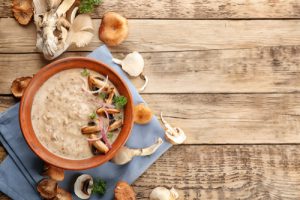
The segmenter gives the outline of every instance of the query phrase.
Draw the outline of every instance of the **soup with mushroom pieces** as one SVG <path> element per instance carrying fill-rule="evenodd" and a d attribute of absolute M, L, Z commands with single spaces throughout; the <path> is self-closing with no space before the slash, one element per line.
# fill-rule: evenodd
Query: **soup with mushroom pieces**
<path fill-rule="evenodd" d="M 116 139 L 121 129 L 122 121 L 124 116 L 123 111 L 124 101 L 121 107 L 118 101 L 121 97 L 113 84 L 109 81 L 109 77 L 105 77 L 93 71 L 84 70 L 80 68 L 62 71 L 49 78 L 39 89 L 36 94 L 33 101 L 31 113 L 32 126 L 37 137 L 40 142 L 44 147 L 57 156 L 73 160 L 77 160 L 89 158 L 95 155 L 95 151 L 92 147 L 95 142 L 104 144 L 109 147 Z M 98 128 L 98 130 L 92 133 L 94 140 L 89 139 L 89 134 L 82 134 L 82 127 L 91 126 Z M 89 77 L 103 82 L 106 87 L 98 88 L 88 81 Z M 110 115 L 106 110 L 110 108 L 119 111 Z M 101 113 L 96 111 L 100 108 L 105 111 Z M 120 122 L 116 127 L 116 120 Z M 108 92 L 114 90 L 113 94 Z M 111 128 L 113 124 L 115 127 Z"/>

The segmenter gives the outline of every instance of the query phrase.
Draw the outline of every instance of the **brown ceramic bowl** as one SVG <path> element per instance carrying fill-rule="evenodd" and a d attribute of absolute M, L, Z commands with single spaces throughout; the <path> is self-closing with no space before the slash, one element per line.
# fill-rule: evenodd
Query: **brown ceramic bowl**
<path fill-rule="evenodd" d="M 71 58 L 67 58 L 56 61 L 44 67 L 34 76 L 26 90 L 21 100 L 19 114 L 21 130 L 22 130 L 24 137 L 30 147 L 41 159 L 50 164 L 64 169 L 77 170 L 81 170 L 96 167 L 110 160 L 115 154 L 120 147 L 124 145 L 130 134 L 133 124 L 133 102 L 131 94 L 128 88 L 123 80 L 116 72 L 106 65 L 92 59 L 80 57 L 75 57 Z M 78 68 L 83 68 L 83 67 L 97 72 L 103 75 L 108 75 L 109 79 L 115 86 L 121 95 L 127 97 L 128 102 L 124 109 L 124 124 L 120 133 L 109 152 L 105 155 L 98 155 L 88 159 L 78 160 L 72 160 L 60 157 L 47 150 L 38 140 L 34 132 L 31 121 L 31 109 L 34 97 L 36 93 L 44 82 L 48 80 L 50 77 L 59 72 L 67 69 Z"/>

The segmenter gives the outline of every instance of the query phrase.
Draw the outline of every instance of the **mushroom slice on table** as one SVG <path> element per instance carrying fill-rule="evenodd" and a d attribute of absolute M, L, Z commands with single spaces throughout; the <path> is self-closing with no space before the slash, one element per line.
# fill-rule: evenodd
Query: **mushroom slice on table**
<path fill-rule="evenodd" d="M 184 132 L 181 128 L 177 127 L 172 127 L 163 117 L 162 111 L 161 113 L 161 119 L 164 125 L 166 130 L 165 131 L 165 137 L 170 143 L 174 145 L 181 144 L 185 141 L 187 137 L 186 136 Z"/>
<path fill-rule="evenodd" d="M 128 183 L 123 181 L 119 181 L 116 185 L 115 189 L 114 190 L 115 196 L 115 200 L 134 200 L 136 199 L 136 195 L 133 189 Z"/>
<path fill-rule="evenodd" d="M 116 164 L 121 165 L 125 164 L 129 162 L 136 156 L 148 156 L 156 152 L 156 150 L 160 147 L 163 142 L 164 141 L 160 138 L 158 138 L 156 142 L 152 145 L 148 147 L 144 148 L 132 149 L 125 146 L 121 147 L 111 161 Z"/>
<path fill-rule="evenodd" d="M 76 180 L 74 186 L 74 192 L 79 198 L 84 199 L 88 199 L 91 195 L 93 187 L 93 180 L 92 176 L 91 176 L 87 174 L 81 174 Z"/>
<path fill-rule="evenodd" d="M 47 163 L 45 163 L 44 166 L 44 170 L 43 175 L 46 176 L 47 176 L 54 180 L 58 181 L 62 181 L 64 178 L 64 170 L 61 168 L 59 168 L 55 166 L 51 165 Z"/>
<path fill-rule="evenodd" d="M 32 0 L 13 0 L 12 3 L 12 9 L 15 19 L 22 25 L 26 25 L 30 22 L 33 15 L 33 13 Z"/>
<path fill-rule="evenodd" d="M 150 200 L 175 200 L 179 198 L 179 194 L 177 192 L 174 188 L 171 188 L 170 190 L 164 187 L 158 187 L 154 189 L 153 190 L 150 194 Z"/>
<path fill-rule="evenodd" d="M 48 199 L 54 198 L 57 194 L 58 185 L 56 181 L 51 179 L 45 178 L 39 182 L 37 186 L 37 190 L 43 198 Z"/>
<path fill-rule="evenodd" d="M 14 96 L 14 97 L 18 98 L 22 97 L 23 94 L 26 88 L 29 84 L 32 78 L 33 77 L 22 77 L 15 79 L 12 84 L 11 87 L 11 91 Z"/>

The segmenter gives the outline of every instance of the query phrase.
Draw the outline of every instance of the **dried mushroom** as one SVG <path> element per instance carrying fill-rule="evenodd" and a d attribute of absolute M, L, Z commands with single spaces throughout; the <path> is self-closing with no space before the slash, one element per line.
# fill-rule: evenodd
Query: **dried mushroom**
<path fill-rule="evenodd" d="M 102 107 L 98 109 L 97 108 L 96 113 L 99 115 L 105 115 L 105 111 L 106 112 L 109 114 L 115 114 L 120 113 L 120 110 L 113 108 L 106 108 Z"/>
<path fill-rule="evenodd" d="M 117 13 L 113 12 L 108 12 L 104 14 L 101 24 L 99 28 L 99 39 L 107 45 L 110 46 L 116 46 L 123 42 L 127 37 L 128 35 L 128 23 L 126 18 Z"/>
<path fill-rule="evenodd" d="M 44 166 L 44 170 L 43 175 L 46 176 L 47 176 L 54 180 L 58 181 L 62 181 L 64 178 L 64 170 L 61 168 L 56 167 L 47 163 L 45 163 Z"/>
<path fill-rule="evenodd" d="M 11 87 L 11 91 L 14 96 L 14 97 L 18 98 L 22 97 L 23 94 L 26 88 L 30 82 L 32 78 L 33 77 L 22 77 L 15 79 L 12 84 Z"/>
<path fill-rule="evenodd" d="M 123 181 L 119 181 L 116 185 L 114 192 L 115 194 L 115 200 L 134 200 L 136 199 L 136 195 L 133 189 L 128 183 Z"/>
<path fill-rule="evenodd" d="M 150 194 L 150 200 L 175 200 L 179 198 L 179 196 L 177 192 L 174 188 L 171 188 L 170 190 L 164 187 L 158 187 L 154 189 L 153 190 Z"/>
<path fill-rule="evenodd" d="M 99 126 L 93 125 L 95 126 L 85 126 L 81 128 L 82 135 L 83 134 L 90 134 L 98 132 L 101 130 Z"/>
<path fill-rule="evenodd" d="M 81 199 L 88 199 L 91 195 L 93 187 L 93 179 L 90 175 L 86 174 L 81 174 L 76 180 L 74 186 L 74 193 Z"/>
<path fill-rule="evenodd" d="M 48 199 L 54 198 L 57 195 L 58 185 L 56 181 L 51 179 L 45 178 L 39 182 L 37 186 L 37 190 L 43 198 Z"/>
<path fill-rule="evenodd" d="M 57 195 L 51 200 L 72 200 L 72 195 L 68 192 L 63 189 L 58 187 L 57 191 Z"/>
<path fill-rule="evenodd" d="M 91 141 L 93 146 L 99 151 L 99 152 L 104 153 L 106 154 L 109 150 L 109 148 L 100 140 L 96 138 L 98 137 L 94 134 L 90 134 L 89 137 L 91 140 L 95 140 L 93 141 Z"/>
<path fill-rule="evenodd" d="M 148 147 L 144 148 L 135 149 L 131 149 L 125 146 L 121 147 L 115 155 L 111 161 L 116 164 L 121 165 L 123 165 L 129 162 L 136 156 L 148 156 L 156 152 L 156 150 L 160 147 L 163 142 L 164 141 L 160 138 L 158 138 L 158 140 L 152 145 Z"/>
<path fill-rule="evenodd" d="M 134 122 L 140 124 L 146 124 L 150 122 L 152 118 L 152 112 L 149 107 L 145 106 L 146 105 L 142 103 L 137 105 L 134 108 Z"/>
<path fill-rule="evenodd" d="M 109 126 L 108 131 L 113 131 L 121 127 L 123 123 L 123 121 L 122 120 L 118 120 L 114 122 Z"/>
<path fill-rule="evenodd" d="M 170 143 L 174 145 L 178 144 L 182 144 L 186 139 L 186 136 L 184 132 L 181 128 L 177 127 L 172 127 L 163 117 L 162 112 L 161 114 L 161 119 L 165 127 L 165 137 Z"/>
<path fill-rule="evenodd" d="M 33 15 L 33 13 L 32 0 L 13 0 L 12 3 L 12 9 L 15 19 L 22 25 L 26 25 L 30 22 Z"/>

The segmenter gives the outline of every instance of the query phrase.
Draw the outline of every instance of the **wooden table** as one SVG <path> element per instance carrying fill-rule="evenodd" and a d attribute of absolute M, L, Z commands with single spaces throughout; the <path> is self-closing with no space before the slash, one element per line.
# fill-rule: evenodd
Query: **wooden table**
<path fill-rule="evenodd" d="M 145 74 L 149 76 L 149 85 L 142 95 L 156 114 L 163 111 L 170 122 L 184 129 L 188 137 L 184 145 L 174 146 L 143 174 L 133 185 L 139 199 L 147 199 L 151 190 L 157 186 L 175 187 L 179 192 L 182 199 L 300 199 L 300 42 L 300 0 L 189 0 L 173 1 L 141 0 L 137 1 L 129 0 L 118 1 L 114 0 L 105 0 L 93 15 L 95 28 L 98 28 L 101 17 L 105 11 L 114 10 L 129 18 L 130 32 L 129 38 L 119 47 L 110 49 L 115 57 L 123 58 L 129 52 L 138 51 L 143 54 L 146 64 Z M 10 84 L 17 77 L 33 74 L 47 63 L 35 49 L 35 29 L 33 24 L 23 27 L 17 24 L 10 11 L 10 1 L 0 0 L 0 111 L 4 110 L 16 103 L 10 94 Z M 90 45 L 81 49 L 73 49 L 61 57 L 78 55 L 84 56 L 101 44 L 96 36 Z M 3 147 L 0 151 L 0 158 L 6 157 Z M 0 199 L 8 199 L 2 194 Z"/>

